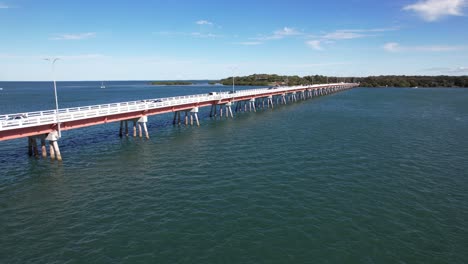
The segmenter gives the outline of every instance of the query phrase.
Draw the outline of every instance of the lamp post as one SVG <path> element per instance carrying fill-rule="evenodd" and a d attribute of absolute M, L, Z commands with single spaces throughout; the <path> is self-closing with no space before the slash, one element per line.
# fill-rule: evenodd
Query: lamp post
<path fill-rule="evenodd" d="M 229 68 L 232 72 L 232 93 L 236 92 L 235 91 L 235 70 L 237 70 L 237 67 L 235 66 L 230 66 Z"/>
<path fill-rule="evenodd" d="M 59 118 L 58 107 L 58 101 L 56 84 L 55 75 L 55 62 L 60 59 L 58 58 L 45 58 L 44 60 L 48 61 L 51 63 L 52 71 L 52 76 L 54 88 L 55 105 L 56 115 L 57 126 L 58 138 L 61 138 L 60 122 Z"/>
<path fill-rule="evenodd" d="M 234 74 L 232 80 L 233 81 L 232 84 L 232 91 L 234 94 L 235 88 L 235 83 L 234 78 L 235 80 Z"/>

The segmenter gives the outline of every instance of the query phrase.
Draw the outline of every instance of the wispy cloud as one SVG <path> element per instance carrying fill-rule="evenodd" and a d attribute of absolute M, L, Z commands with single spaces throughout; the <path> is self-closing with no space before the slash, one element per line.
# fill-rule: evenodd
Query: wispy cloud
<path fill-rule="evenodd" d="M 261 45 L 264 42 L 256 41 L 249 41 L 245 42 L 239 42 L 235 43 L 235 44 L 247 46 Z"/>
<path fill-rule="evenodd" d="M 446 52 L 457 51 L 468 50 L 468 46 L 464 45 L 433 45 L 411 46 L 403 46 L 398 43 L 394 42 L 390 42 L 383 45 L 383 49 L 389 52 L 405 52 L 409 51 L 418 52 Z"/>
<path fill-rule="evenodd" d="M 321 41 L 319 40 L 309 40 L 311 41 L 307 41 L 306 44 L 310 47 L 316 50 L 323 50 L 322 46 L 321 45 Z"/>
<path fill-rule="evenodd" d="M 201 25 L 213 25 L 213 23 L 207 20 L 199 20 L 195 22 L 196 24 Z"/>
<path fill-rule="evenodd" d="M 261 41 L 278 39 L 282 39 L 286 37 L 302 35 L 305 34 L 302 32 L 297 30 L 297 29 L 289 27 L 282 27 L 284 28 L 275 31 L 270 35 L 260 35 L 260 36 L 253 39 L 257 40 L 261 40 Z"/>
<path fill-rule="evenodd" d="M 344 40 L 348 40 L 362 38 L 371 37 L 376 36 L 376 33 L 379 32 L 394 31 L 400 29 L 397 27 L 392 27 L 390 28 L 386 28 L 364 29 L 349 29 L 337 30 L 333 32 L 329 33 L 322 34 L 321 36 L 315 37 L 317 39 L 305 41 L 306 45 L 316 50 L 323 50 L 322 44 L 328 44 L 333 43 L 337 41 Z"/>
<path fill-rule="evenodd" d="M 403 10 L 408 11 L 412 11 L 420 16 L 425 20 L 430 22 L 435 21 L 447 16 L 463 16 L 463 11 L 462 13 L 463 8 L 467 6 L 468 2 L 467 0 L 425 0 L 403 7 Z"/>
<path fill-rule="evenodd" d="M 194 32 L 187 32 L 167 31 L 160 31 L 158 32 L 154 32 L 152 33 L 158 35 L 162 36 L 173 37 L 180 36 L 184 37 L 203 38 L 219 38 L 223 37 L 222 35 L 214 34 L 214 33 Z"/>
<path fill-rule="evenodd" d="M 329 33 L 327 34 L 322 37 L 322 39 L 330 40 L 334 40 L 353 39 L 367 37 L 367 35 L 359 33 L 348 31 L 335 31 L 337 32 Z"/>
<path fill-rule="evenodd" d="M 52 55 L 48 54 L 38 55 L 22 55 L 16 54 L 0 53 L 0 59 L 18 59 L 37 60 L 41 60 L 45 58 L 51 58 L 49 57 L 59 58 L 63 60 L 84 60 L 95 59 L 105 58 L 109 57 L 102 54 L 89 54 L 67 55 Z"/>
<path fill-rule="evenodd" d="M 89 32 L 87 33 L 69 34 L 57 34 L 49 39 L 53 40 L 79 40 L 92 38 L 96 36 L 96 33 L 94 32 Z"/>
<path fill-rule="evenodd" d="M 384 44 L 383 49 L 389 52 L 396 52 L 400 50 L 401 48 L 399 44 L 394 42 L 392 42 Z"/>
<path fill-rule="evenodd" d="M 431 72 L 436 72 L 444 74 L 468 74 L 468 67 L 436 67 L 432 68 L 424 69 L 424 71 Z"/>
<path fill-rule="evenodd" d="M 191 32 L 193 33 L 190 33 L 190 37 L 191 36 L 199 38 L 217 38 L 222 36 L 216 34 L 210 33 L 195 32 Z"/>

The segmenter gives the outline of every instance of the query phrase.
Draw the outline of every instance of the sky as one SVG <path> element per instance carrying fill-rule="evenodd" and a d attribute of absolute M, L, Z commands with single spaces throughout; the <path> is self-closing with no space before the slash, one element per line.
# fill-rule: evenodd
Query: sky
<path fill-rule="evenodd" d="M 304 76 L 314 74 L 337 76 L 405 75 L 468 75 L 468 0 L 401 0 L 383 1 L 367 0 L 289 1 L 263 0 L 210 1 L 146 0 L 135 1 L 43 0 L 0 0 L 0 81 L 45 81 L 55 77 L 58 81 L 74 80 L 188 80 L 215 79 L 261 73 Z M 44 58 L 59 58 L 54 66 Z"/>

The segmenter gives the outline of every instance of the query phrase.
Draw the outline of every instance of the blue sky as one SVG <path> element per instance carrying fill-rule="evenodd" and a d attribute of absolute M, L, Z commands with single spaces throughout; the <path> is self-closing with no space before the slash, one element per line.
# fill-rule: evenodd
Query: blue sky
<path fill-rule="evenodd" d="M 42 58 L 59 57 L 55 67 L 56 80 L 158 80 L 181 79 L 216 79 L 234 75 L 246 75 L 256 73 L 269 73 L 297 75 L 321 74 L 339 76 L 359 76 L 397 74 L 414 75 L 468 75 L 468 0 L 404 0 L 382 1 L 359 0 L 297 1 L 218 1 L 90 1 L 86 0 L 74 1 L 0 0 L 0 81 L 31 80 L 51 80 L 51 65 Z"/>

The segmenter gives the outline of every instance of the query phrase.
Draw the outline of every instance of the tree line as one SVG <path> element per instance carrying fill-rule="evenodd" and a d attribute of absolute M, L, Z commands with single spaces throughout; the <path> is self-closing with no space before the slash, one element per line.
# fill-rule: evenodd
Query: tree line
<path fill-rule="evenodd" d="M 255 74 L 247 76 L 237 76 L 233 78 L 236 85 L 249 86 L 283 86 L 304 85 L 330 83 L 349 82 L 359 82 L 361 87 L 468 87 L 468 76 L 414 76 L 394 75 L 380 76 L 358 77 L 342 77 L 318 75 L 311 75 L 302 77 L 295 75 L 291 76 L 271 74 Z M 232 85 L 232 77 L 222 79 L 218 82 L 224 85 Z"/>

